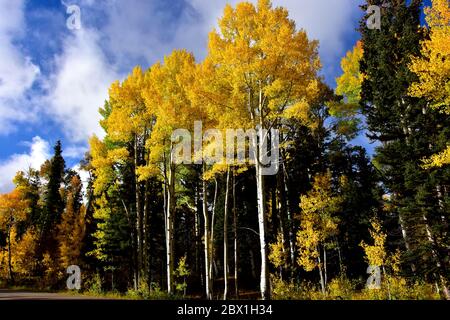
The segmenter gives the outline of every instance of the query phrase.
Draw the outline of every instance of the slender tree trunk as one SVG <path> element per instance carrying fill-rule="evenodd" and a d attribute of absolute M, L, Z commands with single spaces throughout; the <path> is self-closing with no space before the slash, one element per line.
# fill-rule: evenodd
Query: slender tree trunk
<path fill-rule="evenodd" d="M 215 264 L 215 250 L 214 243 L 215 245 L 214 236 L 215 219 L 216 211 L 216 206 L 218 190 L 218 186 L 217 179 L 214 179 L 215 184 L 214 191 L 214 195 L 212 209 L 212 213 L 210 230 L 210 261 L 209 265 L 210 271 L 209 269 L 210 281 L 210 292 L 211 296 L 213 295 L 214 287 L 214 275 L 217 275 L 217 268 Z"/>
<path fill-rule="evenodd" d="M 166 266 L 164 266 L 164 261 L 165 260 L 161 259 L 162 266 L 161 270 L 162 272 L 161 277 L 163 283 L 164 279 L 166 283 L 170 280 L 167 279 L 167 246 L 168 241 L 167 238 L 168 218 L 167 220 L 168 204 L 168 184 L 167 167 L 167 163 L 165 158 L 164 157 L 163 166 L 163 173 L 164 177 L 163 190 L 163 203 L 164 225 L 165 244 L 166 248 Z M 164 272 L 164 269 L 166 269 L 166 272 Z M 163 277 L 166 276 L 166 279 Z"/>
<path fill-rule="evenodd" d="M 199 251 L 199 240 L 200 236 L 199 217 L 199 190 L 197 182 L 195 184 L 194 200 L 195 210 L 194 222 L 195 242 L 195 261 L 194 270 L 196 273 L 200 271 L 199 268 L 200 264 L 199 262 L 200 258 Z"/>
<path fill-rule="evenodd" d="M 173 293 L 173 282 L 174 260 L 174 250 L 173 246 L 174 232 L 174 228 L 175 194 L 175 167 L 172 161 L 172 149 L 171 151 L 168 176 L 167 201 L 166 228 L 166 251 L 167 285 L 168 293 L 171 294 Z"/>
<path fill-rule="evenodd" d="M 223 243 L 224 249 L 223 256 L 224 266 L 223 264 L 224 274 L 224 289 L 223 298 L 225 301 L 228 297 L 228 211 L 229 191 L 230 169 L 228 166 L 226 177 L 226 183 L 225 200 L 224 207 L 223 238 Z"/>
<path fill-rule="evenodd" d="M 340 275 L 343 275 L 344 270 L 342 257 L 339 241 L 336 237 L 336 246 L 338 254 L 339 263 L 339 267 Z"/>
<path fill-rule="evenodd" d="M 257 178 L 257 195 L 258 217 L 259 234 L 260 244 L 261 267 L 260 280 L 260 290 L 262 299 L 269 299 L 269 293 L 267 280 L 268 276 L 267 261 L 267 254 L 265 233 L 266 233 L 265 209 L 264 206 L 265 202 L 264 187 L 264 177 L 261 170 L 260 164 L 256 164 L 257 170 L 256 169 Z"/>
<path fill-rule="evenodd" d="M 321 259 L 321 255 L 320 248 L 317 248 L 317 249 L 319 253 L 317 258 L 318 260 L 318 265 L 320 280 L 322 294 L 325 295 L 325 285 L 323 272 L 323 268 Z"/>
<path fill-rule="evenodd" d="M 286 201 L 286 210 L 288 223 L 289 247 L 290 258 L 291 272 L 291 276 L 293 276 L 293 272 L 295 268 L 295 252 L 294 241 L 295 241 L 294 237 L 292 216 L 290 207 L 289 180 L 285 164 L 286 158 L 282 150 L 282 155 L 283 157 L 282 162 L 283 178 L 284 189 Z"/>
<path fill-rule="evenodd" d="M 438 201 L 439 207 L 442 211 L 441 216 L 441 220 L 442 224 L 444 227 L 443 237 L 447 237 L 448 223 L 446 216 L 444 214 L 445 210 L 444 205 L 442 188 L 441 185 L 437 185 L 436 188 Z"/>
<path fill-rule="evenodd" d="M 236 196 L 235 189 L 236 185 L 235 178 L 235 173 L 233 168 L 232 196 L 233 198 L 233 228 L 234 240 L 233 238 L 234 246 L 234 269 L 235 291 L 235 296 L 237 300 L 239 297 L 238 276 L 238 253 L 237 242 L 238 238 L 237 231 L 237 222 L 236 201 Z"/>
<path fill-rule="evenodd" d="M 137 278 L 137 270 L 136 243 L 136 239 L 133 221 L 132 221 L 130 213 L 123 199 L 120 199 L 124 208 L 127 219 L 128 225 L 131 231 L 131 235 L 130 233 L 131 239 L 131 264 L 132 268 L 133 284 L 134 290 L 137 290 L 138 285 Z M 130 277 L 131 275 L 131 270 L 130 272 Z"/>
<path fill-rule="evenodd" d="M 285 233 L 286 228 L 285 223 L 286 223 L 283 214 L 286 209 L 283 204 L 283 200 L 282 188 L 283 178 L 281 174 L 277 174 L 276 179 L 277 180 L 276 184 L 276 188 L 273 189 L 273 193 L 272 208 L 277 208 L 272 214 L 272 220 L 276 215 L 279 222 L 278 231 L 274 227 L 271 231 L 275 234 L 280 234 L 282 238 L 282 251 L 284 256 L 286 252 L 287 244 Z M 280 275 L 280 279 L 283 279 L 283 274 L 286 267 L 286 263 L 283 263 L 279 268 Z M 287 250 L 290 251 L 290 247 Z"/>
<path fill-rule="evenodd" d="M 139 135 L 135 134 L 134 141 L 134 156 L 135 178 L 135 196 L 136 218 L 136 235 L 137 265 L 137 282 L 139 287 L 143 270 L 143 218 L 141 204 L 141 184 L 138 180 L 136 173 L 137 168 L 140 164 L 140 150 L 139 145 L 138 136 Z"/>
<path fill-rule="evenodd" d="M 143 243 L 142 241 L 143 249 L 143 274 L 146 284 L 151 291 L 151 270 L 150 237 L 150 220 L 149 185 L 148 180 L 145 184 L 144 198 L 143 223 L 142 229 L 143 231 Z"/>
<path fill-rule="evenodd" d="M 205 285 L 206 295 L 207 299 L 212 299 L 211 287 L 210 266 L 210 235 L 209 216 L 207 206 L 207 194 L 206 181 L 203 176 L 202 181 L 203 211 L 204 221 L 204 242 L 205 276 Z M 204 163 L 203 165 L 203 173 L 206 169 Z"/>

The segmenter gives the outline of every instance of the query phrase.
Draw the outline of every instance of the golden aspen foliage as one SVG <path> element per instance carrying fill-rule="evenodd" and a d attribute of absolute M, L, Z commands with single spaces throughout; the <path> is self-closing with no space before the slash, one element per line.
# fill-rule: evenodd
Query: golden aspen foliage
<path fill-rule="evenodd" d="M 90 147 L 90 153 L 92 157 L 92 165 L 94 173 L 96 178 L 94 181 L 94 193 L 97 195 L 101 194 L 107 187 L 111 183 L 114 178 L 114 173 L 112 157 L 108 157 L 109 151 L 105 143 L 96 136 L 92 136 L 89 141 Z"/>
<path fill-rule="evenodd" d="M 151 131 L 153 115 L 152 111 L 145 103 L 142 95 L 143 91 L 146 86 L 145 75 L 139 66 L 136 66 L 123 82 L 115 81 L 109 89 L 109 102 L 110 112 L 106 118 L 101 120 L 101 124 L 107 133 L 107 140 L 101 141 L 95 136 L 90 139 L 91 152 L 93 159 L 92 163 L 97 178 L 94 183 L 94 189 L 96 193 L 101 192 L 114 177 L 114 165 L 118 163 L 123 163 L 131 159 L 130 151 L 139 148 L 138 143 L 144 144 Z"/>
<path fill-rule="evenodd" d="M 364 77 L 360 70 L 359 64 L 363 56 L 363 51 L 362 42 L 358 41 L 354 47 L 352 51 L 348 51 L 345 57 L 341 61 L 341 67 L 343 74 L 335 80 L 337 84 L 336 90 L 336 94 L 344 96 L 346 99 L 346 103 L 353 104 L 358 104 L 360 100 L 361 96 L 361 88 Z"/>
<path fill-rule="evenodd" d="M 450 85 L 449 81 L 450 73 L 450 6 L 448 0 L 432 0 L 432 7 L 425 8 L 426 18 L 429 29 L 429 39 L 422 41 L 421 57 L 413 57 L 410 66 L 411 71 L 417 74 L 419 81 L 411 85 L 410 92 L 413 96 L 420 97 L 424 97 L 431 102 L 431 106 L 437 108 L 444 107 L 443 111 L 450 114 Z"/>
<path fill-rule="evenodd" d="M 321 67 L 317 51 L 318 42 L 309 40 L 304 30 L 297 31 L 294 21 L 289 19 L 287 10 L 281 7 L 273 8 L 271 2 L 267 0 L 260 0 L 256 6 L 247 2 L 240 3 L 234 8 L 229 5 L 225 7 L 223 16 L 219 21 L 219 29 L 210 33 L 208 50 L 210 62 L 216 69 L 216 78 L 219 82 L 213 85 L 229 96 L 223 100 L 221 93 L 214 97 L 220 99 L 213 102 L 222 113 L 227 112 L 233 117 L 225 120 L 229 122 L 235 121 L 244 124 L 243 128 L 254 128 L 258 123 L 266 127 L 275 122 L 280 118 L 302 118 L 310 102 L 318 95 L 318 81 L 317 72 Z"/>
<path fill-rule="evenodd" d="M 327 103 L 330 115 L 337 119 L 337 129 L 338 133 L 345 135 L 349 137 L 354 137 L 357 132 L 360 121 L 357 117 L 360 109 L 359 102 L 361 98 L 362 83 L 364 79 L 364 75 L 360 71 L 360 62 L 363 56 L 363 49 L 361 41 L 358 41 L 352 51 L 348 51 L 345 57 L 342 58 L 341 63 L 342 75 L 336 79 L 337 86 L 335 92 L 338 95 L 344 98 L 340 101 L 331 101 Z"/>
<path fill-rule="evenodd" d="M 387 257 L 386 249 L 385 247 L 387 235 L 382 231 L 382 227 L 380 222 L 376 219 L 372 219 L 371 222 L 372 229 L 369 230 L 371 236 L 373 240 L 373 244 L 369 245 L 362 241 L 360 245 L 364 250 L 368 264 L 372 266 L 381 266 L 385 265 Z"/>
<path fill-rule="evenodd" d="M 108 240 L 106 236 L 105 230 L 107 227 L 109 219 L 110 220 L 113 213 L 111 207 L 108 203 L 107 197 L 105 193 L 102 193 L 96 200 L 97 207 L 93 215 L 93 217 L 98 221 L 98 227 L 93 236 L 95 239 L 95 248 L 91 251 L 86 254 L 89 256 L 93 256 L 100 261 L 107 261 L 108 257 L 107 253 L 105 252 L 104 248 L 108 247 Z M 112 187 L 113 190 L 116 187 Z"/>
<path fill-rule="evenodd" d="M 38 234 L 33 228 L 29 228 L 22 236 L 20 240 L 17 242 L 14 254 L 15 266 L 15 271 L 20 274 L 24 277 L 29 277 L 33 275 L 38 263 L 36 259 L 36 252 L 38 248 L 38 244 L 39 238 Z"/>
<path fill-rule="evenodd" d="M 342 197 L 333 194 L 331 180 L 331 172 L 317 175 L 314 179 L 313 188 L 306 195 L 302 195 L 300 201 L 300 228 L 297 234 L 297 243 L 299 256 L 296 262 L 307 271 L 311 271 L 319 266 L 318 261 L 320 253 L 320 247 L 327 245 L 332 237 L 337 234 L 339 220 L 335 215 L 340 209 L 342 201 Z"/>
<path fill-rule="evenodd" d="M 149 110 L 153 110 L 155 120 L 151 136 L 147 142 L 146 146 L 150 153 L 149 158 L 149 164 L 138 169 L 139 179 L 144 180 L 157 173 L 161 170 L 161 163 L 169 163 L 172 144 L 171 137 L 174 130 L 179 129 L 186 129 L 192 132 L 194 122 L 198 113 L 193 107 L 188 97 L 188 89 L 189 83 L 193 81 L 193 77 L 195 68 L 195 59 L 192 54 L 184 50 L 174 50 L 172 54 L 164 58 L 164 63 L 156 63 L 145 76 L 146 86 L 142 91 L 142 95 L 146 105 Z"/>
<path fill-rule="evenodd" d="M 284 246 L 283 236 L 282 233 L 278 233 L 277 237 L 277 241 L 274 243 L 269 244 L 270 250 L 268 257 L 269 261 L 273 264 L 275 268 L 285 267 L 287 263 L 288 253 L 285 249 Z"/>
<path fill-rule="evenodd" d="M 28 202 L 23 199 L 23 195 L 19 189 L 15 189 L 11 192 L 6 194 L 0 194 L 0 228 L 6 228 L 11 227 L 17 223 L 17 222 L 25 220 L 27 215 L 27 206 Z"/>
<path fill-rule="evenodd" d="M 253 129 L 260 127 L 264 129 L 272 128 L 279 129 L 284 118 L 296 118 L 305 123 L 309 121 L 309 107 L 319 94 L 319 78 L 317 73 L 321 66 L 318 54 L 318 42 L 309 40 L 304 30 L 297 30 L 295 22 L 288 17 L 288 11 L 281 7 L 273 7 L 269 0 L 259 0 L 256 5 L 248 2 L 239 3 L 234 8 L 230 5 L 226 6 L 217 28 L 209 34 L 208 55 L 201 67 L 202 75 L 197 92 L 207 108 L 208 114 L 217 121 L 216 127 L 220 129 L 232 128 Z M 206 175 L 206 179 L 212 177 L 215 172 L 224 172 L 228 166 L 216 163 Z M 215 149 L 215 145 L 209 145 L 210 149 L 205 150 Z M 245 170 L 246 166 L 242 165 L 239 170 Z"/>
<path fill-rule="evenodd" d="M 450 164 L 450 147 L 448 147 L 442 152 L 434 155 L 427 159 L 424 159 L 424 168 L 432 168 L 436 167 L 438 168 L 448 164 Z"/>
<path fill-rule="evenodd" d="M 150 122 L 151 116 L 150 109 L 146 107 L 142 96 L 142 92 L 145 82 L 144 74 L 138 65 L 121 84 L 117 81 L 112 84 L 109 90 L 109 101 L 113 110 L 105 122 L 107 131 L 112 141 L 123 142 L 127 142 L 133 139 L 135 134 L 143 132 Z"/>
<path fill-rule="evenodd" d="M 410 85 L 410 94 L 414 96 L 426 98 L 429 102 L 431 107 L 450 115 L 450 14 L 450 4 L 448 0 L 432 0 L 432 7 L 425 8 L 426 19 L 429 30 L 429 38 L 421 42 L 421 57 L 413 57 L 410 66 L 410 70 L 418 76 L 418 81 Z M 444 165 L 450 164 L 450 145 L 446 150 L 423 161 L 425 168 L 440 167 Z"/>
<path fill-rule="evenodd" d="M 22 192 L 17 188 L 9 193 L 0 195 L 0 231 L 3 231 L 6 235 L 7 246 L 5 250 L 0 251 L 0 260 L 2 267 L 0 272 L 7 274 L 9 270 L 9 258 L 11 258 L 11 262 L 12 272 L 15 272 L 15 266 L 17 261 L 16 257 L 17 241 L 17 224 L 27 218 L 28 208 L 28 201 L 24 200 Z"/>

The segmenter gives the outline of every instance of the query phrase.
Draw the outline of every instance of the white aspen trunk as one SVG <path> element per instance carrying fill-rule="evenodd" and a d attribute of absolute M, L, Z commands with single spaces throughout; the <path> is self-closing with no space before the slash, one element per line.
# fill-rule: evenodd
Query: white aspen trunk
<path fill-rule="evenodd" d="M 441 220 L 442 224 L 444 227 L 443 237 L 445 238 L 447 237 L 448 223 L 446 216 L 444 214 L 444 209 L 443 194 L 441 185 L 438 184 L 436 187 L 437 194 L 439 207 L 442 211 L 441 216 Z M 450 249 L 450 247 L 446 248 L 449 249 Z"/>
<path fill-rule="evenodd" d="M 172 162 L 172 153 L 171 151 L 168 176 L 167 201 L 166 228 L 166 259 L 167 281 L 167 289 L 169 294 L 173 294 L 173 278 L 174 262 L 173 233 L 174 219 L 175 199 L 174 195 L 175 187 L 174 185 L 175 181 L 175 168 Z"/>
<path fill-rule="evenodd" d="M 235 291 L 235 296 L 237 300 L 239 298 L 238 279 L 238 260 L 237 237 L 238 239 L 237 232 L 237 219 L 235 189 L 235 177 L 234 168 L 233 171 L 232 189 L 233 205 L 233 216 L 234 242 L 234 269 Z"/>
<path fill-rule="evenodd" d="M 199 238 L 200 234 L 199 227 L 199 204 L 198 185 L 195 186 L 194 201 L 194 206 L 195 211 L 194 220 L 195 243 L 195 265 L 194 270 L 195 272 L 199 272 Z"/>
<path fill-rule="evenodd" d="M 338 254 L 339 263 L 339 267 L 340 275 L 342 275 L 344 270 L 343 265 L 342 257 L 340 247 L 339 241 L 336 237 L 336 246 Z"/>
<path fill-rule="evenodd" d="M 131 255 L 132 265 L 134 265 L 134 268 L 132 267 L 133 284 L 134 290 L 137 290 L 137 286 L 136 267 L 136 249 L 135 251 L 136 245 L 136 240 L 133 222 L 131 219 L 130 213 L 123 199 L 122 198 L 120 199 L 124 208 L 127 219 L 128 225 L 130 227 L 131 245 Z"/>
<path fill-rule="evenodd" d="M 286 202 L 286 209 L 288 224 L 289 247 L 291 271 L 291 275 L 292 277 L 295 266 L 295 254 L 294 239 L 293 224 L 291 212 L 290 208 L 289 191 L 289 186 L 288 188 L 289 181 L 287 171 L 285 165 L 286 157 L 285 157 L 283 152 L 282 151 L 283 158 L 282 160 L 283 180 Z"/>
<path fill-rule="evenodd" d="M 151 259 L 150 248 L 150 224 L 149 201 L 149 194 L 148 196 L 149 189 L 149 185 L 147 181 L 145 184 L 144 198 L 143 219 L 142 231 L 143 229 L 143 242 L 142 240 L 143 250 L 142 248 L 143 254 L 142 256 L 143 260 L 143 275 L 149 289 L 151 290 L 151 274 L 150 268 L 151 264 L 150 259 Z"/>
<path fill-rule="evenodd" d="M 267 247 L 265 234 L 266 232 L 265 209 L 264 179 L 264 177 L 262 170 L 263 168 L 261 163 L 262 155 L 268 150 L 263 150 L 264 142 L 264 135 L 262 131 L 264 129 L 262 104 L 263 102 L 263 95 L 261 87 L 259 90 L 259 101 L 258 105 L 259 123 L 260 127 L 257 134 L 259 138 L 255 138 L 254 144 L 254 149 L 256 153 L 255 165 L 256 173 L 257 197 L 258 219 L 260 246 L 261 265 L 260 282 L 260 288 L 261 298 L 264 300 L 269 299 L 268 277 L 267 258 Z"/>
<path fill-rule="evenodd" d="M 261 267 L 260 280 L 260 288 L 261 298 L 264 300 L 269 298 L 269 295 L 267 283 L 267 254 L 265 232 L 266 228 L 265 217 L 265 210 L 264 205 L 265 201 L 264 192 L 264 177 L 262 174 L 260 165 L 257 160 L 256 167 L 256 172 L 257 180 L 256 178 L 257 188 L 257 195 L 258 217 L 259 234 L 260 244 Z"/>
<path fill-rule="evenodd" d="M 203 200 L 202 204 L 204 220 L 204 238 L 205 272 L 205 291 L 207 300 L 212 298 L 211 286 L 210 267 L 210 233 L 209 218 L 207 206 L 207 194 L 206 181 L 203 177 L 202 182 L 202 192 Z M 205 163 L 203 166 L 203 171 L 205 171 Z"/>
<path fill-rule="evenodd" d="M 209 265 L 210 287 L 211 296 L 213 295 L 214 287 L 214 277 L 217 273 L 217 269 L 214 261 L 215 257 L 214 238 L 215 215 L 216 211 L 216 203 L 217 199 L 218 187 L 217 179 L 214 179 L 215 182 L 214 195 L 213 203 L 212 208 L 212 213 L 210 231 L 210 261 Z"/>
<path fill-rule="evenodd" d="M 136 253 L 137 261 L 136 270 L 137 268 L 136 278 L 137 286 L 141 285 L 140 284 L 142 274 L 143 254 L 143 231 L 142 227 L 143 221 L 141 203 L 141 186 L 136 175 L 136 171 L 140 163 L 138 135 L 136 133 L 134 136 L 134 155 L 135 177 L 135 196 L 136 218 Z"/>
<path fill-rule="evenodd" d="M 272 208 L 276 208 L 275 212 L 272 212 L 272 217 L 277 216 L 279 223 L 279 230 L 276 234 L 281 234 L 282 239 L 282 251 L 284 256 L 286 252 L 286 247 L 285 226 L 285 222 L 282 215 L 283 211 L 283 206 L 282 204 L 283 200 L 281 197 L 281 186 L 282 182 L 281 179 L 281 175 L 277 175 L 277 181 L 276 188 L 273 189 L 272 202 Z M 283 272 L 284 268 L 281 264 L 279 268 L 280 279 L 283 280 Z"/>
<path fill-rule="evenodd" d="M 229 166 L 227 169 L 226 182 L 225 200 L 224 207 L 224 211 L 223 234 L 223 243 L 224 249 L 223 253 L 224 265 L 223 267 L 224 271 L 224 289 L 223 298 L 225 301 L 228 297 L 228 210 L 229 190 L 230 170 Z"/>
<path fill-rule="evenodd" d="M 317 248 L 317 249 L 319 253 L 317 258 L 318 260 L 318 265 L 320 280 L 322 294 L 325 295 L 325 284 L 324 280 L 323 269 L 321 259 L 321 255 L 320 248 Z"/>

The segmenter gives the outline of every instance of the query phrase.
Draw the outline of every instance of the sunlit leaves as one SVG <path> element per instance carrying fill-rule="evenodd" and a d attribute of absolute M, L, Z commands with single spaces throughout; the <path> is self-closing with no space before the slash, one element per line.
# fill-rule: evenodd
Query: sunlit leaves
<path fill-rule="evenodd" d="M 363 240 L 360 245 L 364 249 L 366 256 L 367 261 L 369 265 L 374 266 L 381 266 L 385 265 L 387 255 L 385 245 L 387 236 L 382 230 L 380 222 L 376 219 L 372 219 L 371 224 L 372 228 L 370 231 L 371 238 L 373 239 L 373 245 L 366 244 Z"/>
<path fill-rule="evenodd" d="M 362 44 L 359 40 L 352 51 L 347 52 L 346 56 L 341 60 L 342 75 L 336 79 L 337 86 L 335 91 L 337 95 L 342 96 L 342 100 L 338 102 L 334 101 L 328 103 L 329 111 L 330 115 L 336 119 L 337 132 L 342 135 L 352 138 L 356 135 L 359 129 L 360 120 L 358 117 L 360 107 L 359 102 L 361 98 L 361 88 L 364 76 L 360 71 L 360 64 L 363 54 Z"/>
<path fill-rule="evenodd" d="M 294 117 L 305 118 L 305 108 L 317 95 L 317 70 L 321 67 L 317 52 L 317 42 L 308 40 L 305 31 L 297 31 L 294 22 L 288 18 L 288 12 L 283 8 L 272 8 L 270 1 L 259 1 L 256 7 L 249 3 L 240 3 L 234 8 L 227 6 L 224 12 L 223 18 L 219 21 L 219 30 L 211 33 L 209 43 L 209 58 L 212 64 L 217 67 L 217 74 L 220 78 L 221 87 L 230 94 L 230 98 L 221 102 L 222 108 L 237 109 L 241 119 L 254 127 L 261 117 L 265 125 L 282 117 Z M 285 111 L 291 107 L 291 111 Z"/>
<path fill-rule="evenodd" d="M 335 215 L 340 209 L 342 202 L 342 197 L 335 195 L 332 189 L 331 178 L 331 172 L 325 174 L 317 175 L 314 180 L 313 189 L 305 195 L 301 196 L 300 203 L 300 219 L 301 227 L 297 234 L 297 242 L 299 254 L 297 263 L 307 271 L 311 271 L 318 266 L 318 258 L 320 254 L 320 247 L 328 243 L 330 238 L 337 234 L 339 220 Z"/>
<path fill-rule="evenodd" d="M 419 80 L 411 85 L 410 92 L 413 96 L 426 98 L 430 103 L 431 107 L 435 108 L 447 114 L 450 114 L 450 8 L 448 0 L 432 0 L 432 7 L 425 8 L 426 18 L 429 29 L 429 39 L 422 41 L 421 57 L 413 57 L 410 66 L 410 70 L 416 74 Z M 440 167 L 450 163 L 450 146 L 447 149 L 425 161 L 425 167 L 429 168 L 434 167 Z"/>

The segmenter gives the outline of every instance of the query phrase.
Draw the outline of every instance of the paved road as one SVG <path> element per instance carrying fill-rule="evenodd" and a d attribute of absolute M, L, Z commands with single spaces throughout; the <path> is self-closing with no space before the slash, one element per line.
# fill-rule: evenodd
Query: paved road
<path fill-rule="evenodd" d="M 95 300 L 99 298 L 85 296 L 81 296 L 69 295 L 58 293 L 54 293 L 36 292 L 28 291 L 14 290 L 0 289 L 0 300 Z"/>

